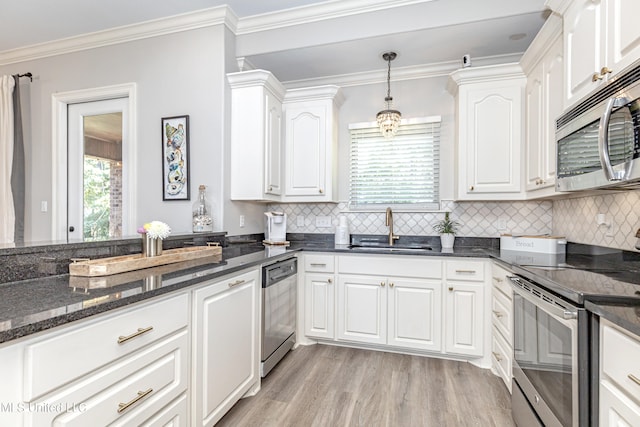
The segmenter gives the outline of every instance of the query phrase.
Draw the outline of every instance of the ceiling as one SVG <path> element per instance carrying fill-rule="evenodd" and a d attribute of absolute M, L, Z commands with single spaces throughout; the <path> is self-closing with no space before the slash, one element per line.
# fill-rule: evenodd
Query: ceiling
<path fill-rule="evenodd" d="M 227 4 L 238 18 L 237 54 L 253 66 L 270 70 L 283 82 L 305 81 L 327 77 L 386 71 L 386 65 L 379 55 L 388 50 L 395 50 L 399 55 L 392 65 L 393 70 L 434 64 L 451 63 L 460 64 L 463 55 L 470 54 L 473 66 L 508 61 L 524 52 L 542 26 L 546 17 L 543 0 L 262 0 L 114 0 L 99 2 L 83 0 L 0 0 L 0 54 L 25 47 L 104 30 L 220 6 Z"/>

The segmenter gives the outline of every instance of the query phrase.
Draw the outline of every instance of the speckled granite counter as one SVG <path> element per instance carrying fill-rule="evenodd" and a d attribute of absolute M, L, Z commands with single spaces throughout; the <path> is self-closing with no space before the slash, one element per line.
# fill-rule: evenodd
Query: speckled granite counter
<path fill-rule="evenodd" d="M 601 317 L 606 319 L 619 326 L 624 328 L 640 337 L 640 303 L 634 304 L 630 303 L 626 304 L 612 304 L 596 303 L 587 301 L 584 306 L 590 311 Z"/>

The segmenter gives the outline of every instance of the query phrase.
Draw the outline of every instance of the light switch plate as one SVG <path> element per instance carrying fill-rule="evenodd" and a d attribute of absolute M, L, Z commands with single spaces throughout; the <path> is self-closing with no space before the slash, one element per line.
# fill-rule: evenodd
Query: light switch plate
<path fill-rule="evenodd" d="M 296 217 L 296 225 L 299 227 L 304 227 L 305 225 L 305 220 L 304 216 L 300 215 Z"/>

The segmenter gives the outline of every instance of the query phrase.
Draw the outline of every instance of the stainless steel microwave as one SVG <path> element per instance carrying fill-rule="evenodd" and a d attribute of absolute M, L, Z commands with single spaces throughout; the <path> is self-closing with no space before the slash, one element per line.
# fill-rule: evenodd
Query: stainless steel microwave
<path fill-rule="evenodd" d="M 640 64 L 636 64 L 602 88 L 558 118 L 556 122 L 557 162 L 557 181 L 556 186 L 558 191 L 575 191 L 604 188 L 636 189 L 640 187 Z"/>

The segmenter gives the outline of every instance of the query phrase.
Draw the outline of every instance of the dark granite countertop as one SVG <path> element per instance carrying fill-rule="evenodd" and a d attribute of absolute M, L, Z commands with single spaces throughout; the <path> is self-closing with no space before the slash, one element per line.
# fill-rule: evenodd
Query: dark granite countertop
<path fill-rule="evenodd" d="M 245 269 L 270 263 L 291 256 L 301 250 L 307 251 L 358 254 L 382 254 L 389 255 L 492 258 L 509 267 L 514 263 L 500 257 L 500 252 L 495 243 L 495 239 L 483 239 L 459 240 L 469 246 L 456 246 L 452 251 L 442 251 L 435 241 L 430 241 L 429 249 L 415 250 L 391 250 L 384 248 L 334 246 L 332 239 L 305 239 L 303 235 L 299 240 L 292 239 L 289 247 L 279 246 L 265 247 L 259 241 L 251 240 L 245 242 L 237 241 L 223 249 L 222 259 L 204 259 L 152 268 L 100 278 L 84 278 L 61 274 L 0 284 L 0 343 L 6 342 L 51 328 L 161 295 L 177 291 Z M 609 314 L 615 323 L 640 334 L 640 317 L 620 314 Z M 607 306 L 590 304 L 596 314 L 600 313 Z M 408 241 L 399 247 L 415 248 L 415 242 Z M 612 309 L 606 313 L 619 313 Z M 624 307 L 617 306 L 621 312 Z"/>
<path fill-rule="evenodd" d="M 639 336 L 640 336 L 640 302 L 635 304 L 631 303 L 622 304 L 602 303 L 587 301 L 585 304 L 585 308 L 595 314 L 610 321 L 615 324 Z"/>

